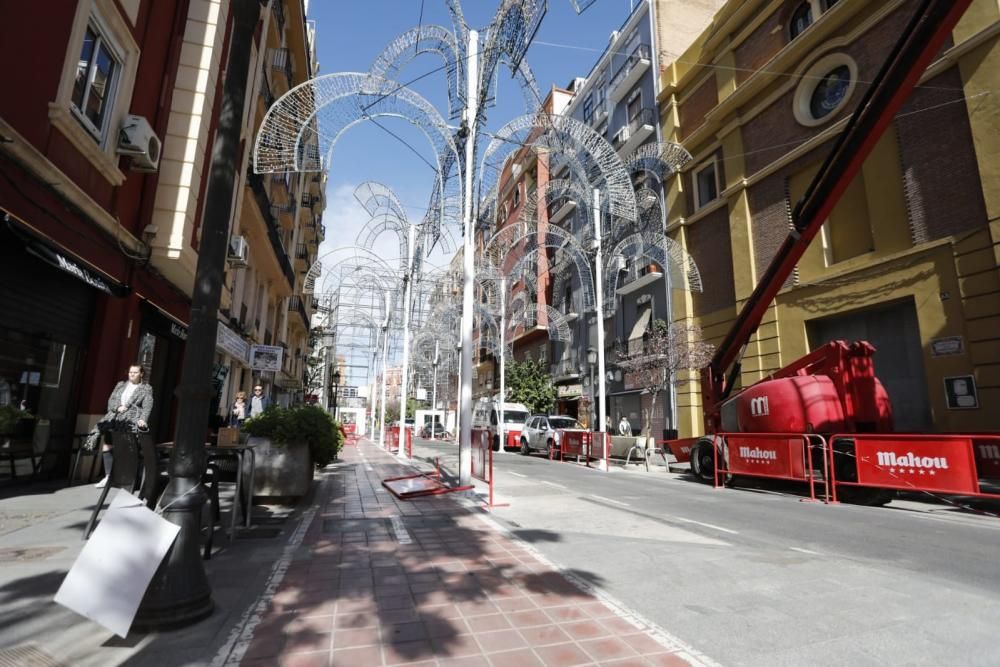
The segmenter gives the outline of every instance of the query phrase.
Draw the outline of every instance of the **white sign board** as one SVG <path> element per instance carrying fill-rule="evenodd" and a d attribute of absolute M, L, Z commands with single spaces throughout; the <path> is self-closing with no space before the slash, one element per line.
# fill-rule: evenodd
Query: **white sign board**
<path fill-rule="evenodd" d="M 249 346 L 246 341 L 224 324 L 220 322 L 217 329 L 217 333 L 216 348 L 225 352 L 245 364 L 247 363 L 249 354 Z"/>
<path fill-rule="evenodd" d="M 253 345 L 250 349 L 250 366 L 253 370 L 277 372 L 281 371 L 282 365 L 283 348 L 279 346 L 259 345 Z"/>
<path fill-rule="evenodd" d="M 146 507 L 144 502 L 124 490 L 119 490 L 107 511 L 74 563 L 55 596 L 55 601 L 75 612 L 92 620 L 123 638 L 127 635 L 146 590 L 159 565 L 177 536 L 180 527 L 166 520 Z"/>

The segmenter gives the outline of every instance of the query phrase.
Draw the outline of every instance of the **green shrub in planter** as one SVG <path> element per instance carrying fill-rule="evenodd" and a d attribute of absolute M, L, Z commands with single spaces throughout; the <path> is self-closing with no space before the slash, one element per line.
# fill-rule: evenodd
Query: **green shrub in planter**
<path fill-rule="evenodd" d="M 34 421 L 36 416 L 27 411 L 23 411 L 12 405 L 0 406 L 0 435 L 10 435 L 15 434 L 19 423 L 29 423 Z"/>
<path fill-rule="evenodd" d="M 262 413 L 244 422 L 242 430 L 251 436 L 264 437 L 279 445 L 285 445 L 289 443 L 307 443 L 315 466 L 323 467 L 335 459 L 342 444 L 343 438 L 337 425 L 329 414 L 321 408 L 313 405 L 306 405 L 289 408 L 271 406 Z"/>

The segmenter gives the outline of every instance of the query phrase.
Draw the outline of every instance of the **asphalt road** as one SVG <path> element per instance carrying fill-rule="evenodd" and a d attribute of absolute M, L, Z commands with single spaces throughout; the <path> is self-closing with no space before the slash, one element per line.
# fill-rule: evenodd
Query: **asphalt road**
<path fill-rule="evenodd" d="M 510 506 L 495 508 L 492 516 L 552 560 L 713 659 L 725 665 L 1000 665 L 1000 641 L 995 630 L 1000 613 L 1000 519 L 968 512 L 946 504 L 896 501 L 883 508 L 801 502 L 797 494 L 764 489 L 713 489 L 662 469 L 607 472 L 510 453 L 495 455 L 495 495 Z M 456 445 L 417 441 L 415 456 L 438 456 L 450 468 L 456 460 Z"/>

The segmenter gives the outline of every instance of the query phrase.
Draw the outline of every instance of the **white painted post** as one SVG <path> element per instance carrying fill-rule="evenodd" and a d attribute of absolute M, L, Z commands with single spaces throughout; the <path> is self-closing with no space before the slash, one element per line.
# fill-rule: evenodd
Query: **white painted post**
<path fill-rule="evenodd" d="M 400 401 L 401 443 L 406 443 L 406 417 L 408 382 L 409 347 L 410 338 L 409 323 L 412 280 L 412 272 L 415 249 L 415 238 L 416 226 L 409 225 L 407 261 L 404 277 L 403 312 L 403 350 L 400 395 Z M 398 453 L 399 458 L 406 458 L 406 448 L 401 444 Z"/>
<path fill-rule="evenodd" d="M 593 195 L 593 206 L 595 261 L 595 285 L 597 317 L 597 342 L 599 382 L 599 423 L 601 429 L 605 428 L 606 420 L 606 387 L 605 364 L 605 340 L 603 306 L 603 292 L 602 239 L 600 201 L 600 190 L 595 188 Z M 603 455 L 600 469 L 608 471 L 608 465 L 607 436 L 603 441 Z"/>
<path fill-rule="evenodd" d="M 472 373 L 472 362 L 474 259 L 475 246 L 474 242 L 473 193 L 476 128 L 479 92 L 478 32 L 473 30 L 469 32 L 468 56 L 466 66 L 467 84 L 465 123 L 468 133 L 465 139 L 465 149 L 463 205 L 464 254 L 462 344 L 460 396 L 461 428 L 459 442 L 459 484 L 465 486 L 471 484 Z"/>
<path fill-rule="evenodd" d="M 380 423 L 379 446 L 384 447 L 386 428 L 385 422 L 386 400 L 387 364 L 387 353 L 389 342 L 389 323 L 391 318 L 390 307 L 390 299 L 388 293 L 385 296 L 385 308 L 386 316 L 382 325 L 383 333 L 382 366 L 382 376 L 379 425 Z"/>
<path fill-rule="evenodd" d="M 439 362 L 439 340 L 435 340 L 435 349 L 433 361 L 433 374 L 432 397 L 431 431 L 431 440 L 433 440 L 435 436 L 435 412 L 437 409 L 436 397 L 437 379 L 437 370 Z"/>
<path fill-rule="evenodd" d="M 505 348 L 506 312 L 505 308 L 506 304 L 506 288 L 507 284 L 506 277 L 502 277 L 499 284 L 500 314 L 499 325 L 500 323 L 500 378 L 499 380 L 500 388 L 498 436 L 500 445 L 499 452 L 505 452 L 505 428 L 504 424 L 505 420 L 505 412 L 504 408 L 505 398 Z"/>

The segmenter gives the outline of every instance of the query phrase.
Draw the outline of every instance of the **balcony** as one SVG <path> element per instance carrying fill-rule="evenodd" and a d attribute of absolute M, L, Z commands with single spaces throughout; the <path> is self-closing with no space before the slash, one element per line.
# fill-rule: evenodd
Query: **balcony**
<path fill-rule="evenodd" d="M 282 72 L 285 76 L 288 88 L 293 87 L 293 76 L 290 50 L 286 48 L 275 48 L 271 50 L 271 65 L 272 69 Z"/>
<path fill-rule="evenodd" d="M 303 325 L 308 332 L 309 326 L 309 317 L 306 310 L 303 298 L 300 296 L 293 296 L 289 298 L 288 307 L 289 312 L 297 312 L 302 319 Z"/>
<path fill-rule="evenodd" d="M 651 53 L 648 45 L 640 44 L 635 48 L 612 78 L 609 87 L 609 96 L 613 104 L 619 102 L 630 90 L 651 65 Z"/>
<path fill-rule="evenodd" d="M 308 259 L 308 250 L 306 244 L 302 243 L 299 243 L 296 248 L 296 251 L 295 255 L 296 259 Z"/>
<path fill-rule="evenodd" d="M 281 270 L 290 286 L 294 286 L 295 277 L 292 267 L 282 242 L 279 230 L 279 224 L 271 213 L 271 203 L 265 188 L 263 178 L 251 170 L 248 174 L 247 180 L 253 192 L 258 208 L 267 230 L 267 235 Z"/>
<path fill-rule="evenodd" d="M 654 263 L 643 260 L 640 264 L 633 263 L 623 280 L 623 284 L 617 290 L 617 295 L 626 295 L 639 290 L 663 278 L 662 270 Z"/>
<path fill-rule="evenodd" d="M 271 5 L 272 12 L 277 28 L 279 35 L 283 33 L 286 21 L 285 17 L 284 8 L 282 0 L 275 0 Z"/>
<path fill-rule="evenodd" d="M 564 359 L 558 363 L 551 365 L 550 372 L 553 382 L 560 382 L 578 379 L 580 376 L 578 364 L 570 359 Z"/>
<path fill-rule="evenodd" d="M 290 179 L 288 173 L 273 173 L 270 178 L 271 182 L 270 195 L 270 200 L 274 206 L 287 206 L 291 203 L 290 198 Z"/>
<path fill-rule="evenodd" d="M 656 115 L 653 108 L 642 108 L 632 118 L 615 133 L 612 143 L 619 155 L 624 156 L 630 155 L 636 148 L 644 143 L 655 131 Z"/>
<path fill-rule="evenodd" d="M 272 216 L 281 223 L 282 226 L 289 228 L 294 227 L 294 204 L 290 204 L 286 205 L 272 205 Z"/>
<path fill-rule="evenodd" d="M 548 211 L 549 223 L 558 224 L 576 210 L 577 205 L 574 199 L 562 198 L 551 203 L 548 207 Z"/>

